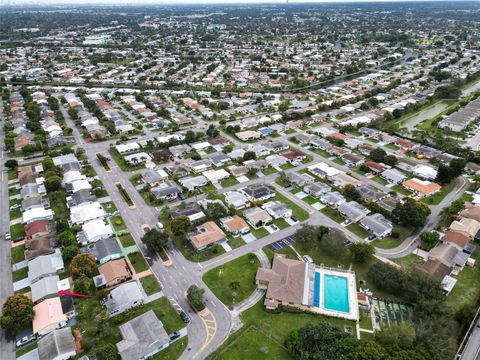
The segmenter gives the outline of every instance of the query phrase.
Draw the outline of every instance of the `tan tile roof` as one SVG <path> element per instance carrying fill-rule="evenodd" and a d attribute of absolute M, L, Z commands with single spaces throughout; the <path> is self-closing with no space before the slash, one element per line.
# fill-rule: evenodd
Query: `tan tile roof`
<path fill-rule="evenodd" d="M 99 272 L 104 275 L 106 283 L 108 284 L 112 281 L 118 278 L 129 278 L 130 274 L 128 270 L 128 265 L 124 259 L 120 259 L 116 260 L 112 260 L 98 267 Z"/>
<path fill-rule="evenodd" d="M 451 223 L 450 228 L 450 230 L 459 231 L 465 232 L 467 234 L 471 237 L 473 238 L 479 232 L 480 228 L 480 223 L 477 221 L 473 219 L 469 218 L 462 218 L 459 220 L 457 220 Z"/>
<path fill-rule="evenodd" d="M 410 179 L 403 182 L 403 186 L 407 188 L 415 191 L 421 194 L 425 195 L 429 195 L 438 191 L 442 188 L 439 184 L 433 182 L 423 181 L 413 178 L 414 179 Z"/>
<path fill-rule="evenodd" d="M 460 212 L 459 215 L 464 218 L 468 218 L 473 219 L 477 221 L 480 221 L 480 207 L 476 206 L 470 206 Z"/>
<path fill-rule="evenodd" d="M 230 219 L 226 221 L 223 222 L 226 227 L 232 232 L 237 232 L 247 227 L 248 229 L 248 225 L 244 219 L 237 215 L 235 215 Z"/>
<path fill-rule="evenodd" d="M 429 276 L 436 280 L 441 281 L 445 276 L 450 274 L 451 270 L 450 268 L 439 261 L 437 260 L 428 260 L 423 264 L 416 267 L 417 271 Z"/>
<path fill-rule="evenodd" d="M 470 243 L 471 239 L 468 235 L 463 232 L 458 231 L 454 231 L 448 230 L 450 231 L 446 231 L 442 239 L 442 241 L 452 243 L 457 245 L 461 248 L 463 249 L 464 247 Z"/>
<path fill-rule="evenodd" d="M 197 228 L 197 232 L 193 235 L 189 236 L 192 243 L 197 249 L 209 245 L 226 238 L 225 233 L 217 226 L 215 222 L 211 221 L 205 223 Z"/>
<path fill-rule="evenodd" d="M 267 269 L 261 268 L 257 270 L 256 280 L 268 283 L 266 298 L 276 300 L 280 302 L 285 301 L 297 304 L 302 304 L 303 300 L 304 284 L 304 280 L 306 268 L 306 263 L 302 261 L 289 259 L 282 256 L 276 255 L 273 261 L 272 269 Z"/>

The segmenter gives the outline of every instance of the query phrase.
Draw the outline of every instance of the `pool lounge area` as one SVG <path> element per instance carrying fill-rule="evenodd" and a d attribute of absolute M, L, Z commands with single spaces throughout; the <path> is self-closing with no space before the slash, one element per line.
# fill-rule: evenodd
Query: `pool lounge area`
<path fill-rule="evenodd" d="M 355 274 L 347 270 L 322 267 L 315 267 L 315 271 L 313 279 L 313 302 L 311 306 L 311 310 L 325 315 L 343 318 L 353 320 L 358 320 L 359 316 L 358 309 Z"/>

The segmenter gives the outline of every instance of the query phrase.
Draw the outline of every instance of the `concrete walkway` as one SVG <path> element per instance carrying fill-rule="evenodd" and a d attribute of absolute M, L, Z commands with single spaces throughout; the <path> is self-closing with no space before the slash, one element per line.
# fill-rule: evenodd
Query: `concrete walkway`
<path fill-rule="evenodd" d="M 18 262 L 12 265 L 12 271 L 14 271 L 22 269 L 28 266 L 28 264 L 27 260 L 23 260 L 23 261 Z"/>

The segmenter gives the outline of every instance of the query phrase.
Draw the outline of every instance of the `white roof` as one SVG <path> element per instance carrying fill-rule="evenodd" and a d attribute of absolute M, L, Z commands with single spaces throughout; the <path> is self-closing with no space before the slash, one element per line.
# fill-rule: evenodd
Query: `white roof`
<path fill-rule="evenodd" d="M 27 224 L 37 219 L 48 219 L 53 217 L 53 213 L 51 209 L 47 210 L 43 208 L 38 207 L 36 208 L 32 208 L 22 213 L 22 222 Z"/>
<path fill-rule="evenodd" d="M 74 193 L 81 190 L 87 189 L 91 189 L 92 187 L 88 181 L 89 180 L 83 179 L 85 180 L 78 180 L 73 182 L 72 185 L 72 192 Z"/>
<path fill-rule="evenodd" d="M 200 150 L 205 149 L 211 146 L 212 145 L 208 142 L 198 142 L 200 143 L 191 144 L 191 147 L 196 150 Z"/>
<path fill-rule="evenodd" d="M 82 224 L 90 220 L 100 218 L 105 216 L 105 212 L 98 201 L 91 203 L 78 205 L 71 208 L 70 210 L 71 214 L 70 218 L 71 218 L 72 223 L 77 224 Z"/>
<path fill-rule="evenodd" d="M 97 240 L 111 236 L 113 233 L 111 227 L 105 223 L 103 219 L 94 219 L 83 224 L 82 229 L 88 242 L 93 240 L 93 239 Z"/>
<path fill-rule="evenodd" d="M 136 142 L 133 142 L 129 143 L 116 145 L 116 150 L 120 153 L 128 152 L 130 151 L 134 151 L 140 148 L 140 145 Z"/>
<path fill-rule="evenodd" d="M 208 180 L 212 182 L 216 182 L 223 179 L 227 178 L 231 175 L 224 169 L 220 169 L 218 170 L 210 170 L 203 172 L 203 174 Z"/>
<path fill-rule="evenodd" d="M 329 177 L 338 175 L 339 174 L 343 172 L 339 170 L 326 164 L 327 163 L 320 162 L 320 163 L 309 166 L 308 169 L 311 170 L 318 169 L 325 173 Z"/>
<path fill-rule="evenodd" d="M 416 174 L 425 178 L 432 179 L 436 178 L 437 174 L 437 170 L 436 170 L 430 166 L 426 165 L 417 165 L 412 171 Z"/>
<path fill-rule="evenodd" d="M 82 175 L 80 171 L 76 170 L 72 170 L 65 173 L 64 173 L 62 182 L 65 184 L 71 183 L 77 180 L 86 179 L 86 176 Z"/>

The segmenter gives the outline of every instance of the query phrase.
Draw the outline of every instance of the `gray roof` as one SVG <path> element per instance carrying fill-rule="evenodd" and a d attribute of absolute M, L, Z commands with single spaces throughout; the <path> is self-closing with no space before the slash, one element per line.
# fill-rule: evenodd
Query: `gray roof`
<path fill-rule="evenodd" d="M 162 179 L 162 178 L 158 173 L 158 172 L 152 169 L 148 169 L 143 175 L 142 174 L 144 182 L 149 184 L 163 180 Z"/>
<path fill-rule="evenodd" d="M 211 155 L 210 158 L 211 163 L 216 166 L 221 165 L 226 162 L 229 161 L 230 161 L 230 159 L 227 155 L 222 152 L 218 152 L 216 153 Z"/>
<path fill-rule="evenodd" d="M 165 197 L 171 195 L 177 194 L 181 192 L 179 188 L 174 183 L 170 181 L 166 181 L 166 182 L 161 184 L 161 185 L 155 187 L 150 190 L 154 195 L 157 198 Z"/>
<path fill-rule="evenodd" d="M 188 216 L 186 217 L 199 213 L 203 213 L 202 209 L 201 208 L 198 204 L 193 203 L 190 203 L 186 204 L 181 204 L 175 207 L 170 209 L 170 215 L 172 218 L 176 218 L 182 216 Z"/>
<path fill-rule="evenodd" d="M 370 186 L 361 186 L 356 188 L 358 189 L 358 190 L 362 196 L 362 197 L 373 201 L 377 201 L 385 197 L 386 195 L 385 193 L 378 190 Z"/>
<path fill-rule="evenodd" d="M 68 204 L 70 207 L 83 204 L 84 203 L 88 203 L 93 202 L 97 199 L 96 198 L 92 193 L 91 195 L 90 189 L 82 189 L 74 193 L 68 198 L 67 199 Z"/>
<path fill-rule="evenodd" d="M 323 183 L 312 183 L 305 186 L 304 189 L 306 192 L 314 194 L 323 193 L 330 191 L 331 189 L 329 186 Z"/>
<path fill-rule="evenodd" d="M 383 215 L 377 213 L 372 215 L 368 216 L 361 220 L 361 224 L 365 227 L 372 233 L 377 236 L 381 236 L 383 234 L 387 231 L 392 229 L 392 223 L 386 219 Z"/>
<path fill-rule="evenodd" d="M 64 327 L 66 328 L 57 329 L 51 332 L 47 335 L 42 338 L 38 341 L 38 346 L 39 358 L 42 360 L 52 360 L 62 355 L 66 358 L 67 357 L 74 356 L 76 351 L 75 345 L 75 341 L 71 331 L 71 327 Z"/>
<path fill-rule="evenodd" d="M 32 300 L 34 303 L 50 295 L 58 293 L 57 283 L 60 279 L 58 275 L 49 276 L 42 279 L 32 284 L 31 283 L 31 288 Z"/>
<path fill-rule="evenodd" d="M 30 208 L 37 207 L 44 207 L 44 202 L 40 196 L 35 196 L 37 197 L 31 197 L 24 199 L 23 200 L 21 204 L 22 210 L 24 211 Z"/>
<path fill-rule="evenodd" d="M 355 221 L 362 217 L 366 216 L 367 210 L 366 208 L 355 201 L 351 201 L 349 202 L 345 202 L 339 205 L 338 210 L 341 213 L 349 219 L 353 221 Z"/>
<path fill-rule="evenodd" d="M 344 201 L 345 201 L 345 199 L 339 192 L 335 191 L 336 192 L 328 192 L 322 195 L 321 198 L 323 201 L 329 203 L 334 204 L 338 204 Z"/>
<path fill-rule="evenodd" d="M 143 295 L 136 280 L 131 282 L 124 283 L 113 289 L 107 297 L 105 301 L 104 305 L 110 313 L 122 308 L 129 307 L 129 305 L 139 301 L 143 300 Z"/>
<path fill-rule="evenodd" d="M 208 181 L 206 177 L 202 175 L 199 175 L 195 177 L 189 177 L 180 179 L 179 181 L 182 186 L 186 188 L 190 191 L 201 186 L 202 186 L 206 185 Z"/>
<path fill-rule="evenodd" d="M 88 253 L 92 255 L 97 261 L 102 262 L 102 259 L 109 257 L 116 256 L 121 257 L 122 253 L 120 246 L 115 238 L 107 238 L 105 239 L 101 239 L 95 242 L 81 248 L 80 251 L 82 253 Z"/>
<path fill-rule="evenodd" d="M 243 192 L 249 196 L 254 199 L 259 199 L 266 196 L 269 196 L 275 193 L 275 192 L 268 187 L 264 185 L 259 184 L 257 185 L 252 185 L 249 187 L 242 189 Z"/>
<path fill-rule="evenodd" d="M 398 183 L 403 182 L 406 178 L 406 177 L 403 173 L 396 169 L 387 169 L 381 173 L 382 176 L 388 180 L 390 180 L 396 183 Z"/>
<path fill-rule="evenodd" d="M 39 256 L 32 260 L 28 262 L 28 276 L 29 280 L 33 283 L 36 278 L 49 274 L 55 274 L 59 269 L 64 267 L 64 265 L 60 249 L 56 249 L 55 253 L 47 255 Z"/>
<path fill-rule="evenodd" d="M 116 344 L 117 348 L 122 360 L 137 360 L 153 352 L 163 345 L 169 343 L 169 337 L 164 328 L 162 322 L 158 319 L 153 310 L 149 310 L 149 311 L 121 325 L 120 330 L 123 340 Z"/>

